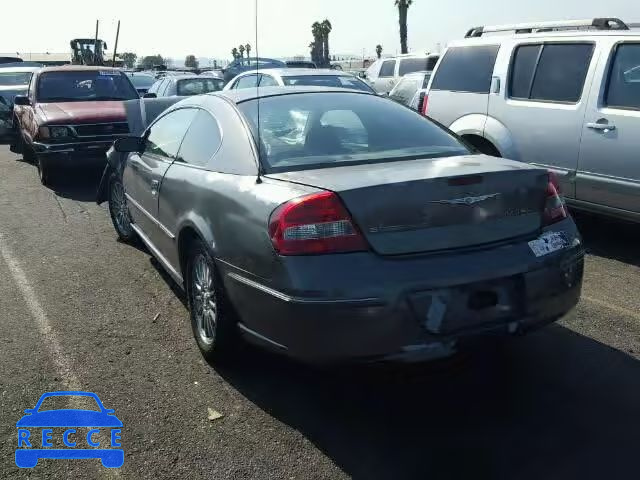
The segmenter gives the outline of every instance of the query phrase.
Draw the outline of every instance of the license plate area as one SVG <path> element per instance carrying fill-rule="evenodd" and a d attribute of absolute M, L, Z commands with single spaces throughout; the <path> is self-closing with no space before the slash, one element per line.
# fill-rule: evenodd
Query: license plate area
<path fill-rule="evenodd" d="M 416 293 L 410 296 L 410 302 L 414 313 L 419 322 L 431 335 L 449 335 L 468 330 L 472 330 L 495 324 L 505 324 L 522 314 L 522 300 L 524 296 L 524 283 L 521 275 L 502 279 Z"/>

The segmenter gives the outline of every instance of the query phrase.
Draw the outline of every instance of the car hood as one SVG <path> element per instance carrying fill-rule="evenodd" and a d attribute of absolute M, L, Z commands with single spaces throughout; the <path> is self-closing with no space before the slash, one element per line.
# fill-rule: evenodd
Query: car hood
<path fill-rule="evenodd" d="M 17 427 L 122 427 L 122 422 L 114 415 L 109 415 L 105 413 L 89 410 L 60 409 L 40 412 L 23 416 L 16 424 Z"/>
<path fill-rule="evenodd" d="M 126 121 L 126 116 L 124 106 L 122 101 L 81 101 L 77 102 L 43 103 L 38 104 L 38 112 L 46 124 L 68 124 L 91 123 L 120 122 Z"/>
<path fill-rule="evenodd" d="M 14 86 L 0 86 L 0 97 L 3 97 L 8 105 L 12 105 L 16 95 L 22 95 L 27 93 L 28 87 L 26 86 L 21 86 L 18 85 Z"/>

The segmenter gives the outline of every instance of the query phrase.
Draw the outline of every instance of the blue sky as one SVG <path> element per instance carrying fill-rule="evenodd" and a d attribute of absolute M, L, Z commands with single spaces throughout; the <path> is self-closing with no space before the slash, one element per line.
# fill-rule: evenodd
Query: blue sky
<path fill-rule="evenodd" d="M 28 24 L 8 20 L 4 14 L 0 31 L 0 51 L 38 51 L 65 52 L 72 37 L 93 36 L 96 17 L 101 19 L 101 36 L 113 48 L 117 18 L 123 21 L 119 49 L 140 54 L 158 53 L 179 58 L 190 53 L 203 57 L 227 58 L 232 47 L 242 43 L 256 44 L 254 0 L 190 0 L 159 2 L 137 2 L 129 0 L 110 0 L 94 3 L 99 9 L 73 1 L 29 0 Z M 308 45 L 311 40 L 310 26 L 313 21 L 329 18 L 334 28 L 330 40 L 332 53 L 373 54 L 376 44 L 382 44 L 386 53 L 395 53 L 399 48 L 397 12 L 392 0 L 258 0 L 258 45 L 261 56 L 279 56 L 308 55 Z M 444 46 L 448 41 L 461 37 L 468 28 L 476 25 L 605 16 L 617 16 L 628 21 L 640 22 L 640 11 L 637 0 L 541 0 L 533 1 L 511 0 L 457 0 L 453 1 L 415 0 L 409 12 L 409 47 L 415 51 L 434 51 L 438 42 Z M 25 13 L 16 0 L 4 0 L 3 12 Z"/>

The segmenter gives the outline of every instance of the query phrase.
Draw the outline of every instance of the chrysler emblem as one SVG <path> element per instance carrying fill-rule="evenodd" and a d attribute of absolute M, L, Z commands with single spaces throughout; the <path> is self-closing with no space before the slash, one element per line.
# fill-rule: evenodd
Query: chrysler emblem
<path fill-rule="evenodd" d="M 496 193 L 492 194 L 479 196 L 470 196 L 459 198 L 453 199 L 449 199 L 430 201 L 429 203 L 441 204 L 454 205 L 462 205 L 471 206 L 484 201 L 500 196 L 500 193 Z"/>

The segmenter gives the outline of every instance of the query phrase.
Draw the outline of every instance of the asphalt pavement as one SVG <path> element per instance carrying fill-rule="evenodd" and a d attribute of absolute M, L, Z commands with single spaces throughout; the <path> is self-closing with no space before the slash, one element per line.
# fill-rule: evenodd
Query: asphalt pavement
<path fill-rule="evenodd" d="M 203 361 L 192 337 L 184 297 L 145 249 L 117 242 L 106 208 L 93 202 L 100 171 L 67 172 L 49 189 L 39 184 L 35 167 L 0 145 L 0 478 L 50 478 L 389 479 L 636 479 L 640 427 L 640 227 L 586 216 L 577 217 L 588 249 L 583 297 L 576 311 L 557 324 L 505 344 L 483 346 L 447 361 L 428 365 L 313 368 L 248 348 L 229 366 L 212 368 Z M 98 460 L 43 460 L 31 471 L 16 468 L 17 423 L 26 408 L 32 408 L 42 393 L 59 390 L 93 391 L 123 421 L 122 438 L 125 460 L 121 469 L 104 469 Z M 210 409 L 223 415 L 210 420 Z"/>

